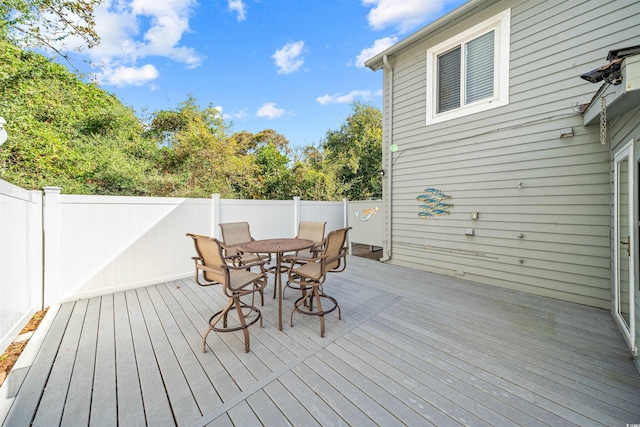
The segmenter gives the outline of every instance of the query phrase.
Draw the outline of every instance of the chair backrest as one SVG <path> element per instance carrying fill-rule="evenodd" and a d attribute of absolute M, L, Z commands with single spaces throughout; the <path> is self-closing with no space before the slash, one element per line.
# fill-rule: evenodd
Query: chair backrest
<path fill-rule="evenodd" d="M 212 282 L 223 283 L 226 279 L 225 270 L 220 266 L 226 264 L 220 243 L 217 239 L 206 236 L 194 234 L 188 234 L 194 241 L 196 251 L 198 255 L 202 260 L 202 264 L 212 270 L 203 271 L 205 279 Z"/>
<path fill-rule="evenodd" d="M 321 222 L 301 221 L 299 224 L 298 233 L 296 237 L 302 239 L 312 240 L 315 244 L 319 244 L 323 241 L 324 237 L 326 222 Z M 297 256 L 311 257 L 312 253 L 311 248 L 297 251 Z"/>
<path fill-rule="evenodd" d="M 345 245 L 347 234 L 351 227 L 339 229 L 330 232 L 327 236 L 323 253 L 326 257 L 325 266 L 325 271 L 330 271 L 338 269 L 340 267 L 342 258 L 345 258 L 347 249 Z"/>
<path fill-rule="evenodd" d="M 312 240 L 316 243 L 320 243 L 324 238 L 326 222 L 321 222 L 301 221 L 299 224 L 298 233 L 296 237 L 301 239 L 305 239 Z"/>
<path fill-rule="evenodd" d="M 221 231 L 222 239 L 223 243 L 227 246 L 232 246 L 241 244 L 249 242 L 253 240 L 250 233 L 250 228 L 248 222 L 236 222 L 232 223 L 223 223 L 219 224 Z"/>

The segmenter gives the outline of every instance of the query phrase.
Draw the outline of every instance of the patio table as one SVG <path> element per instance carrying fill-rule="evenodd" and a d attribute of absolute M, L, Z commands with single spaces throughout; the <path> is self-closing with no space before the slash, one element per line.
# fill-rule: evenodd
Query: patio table
<path fill-rule="evenodd" d="M 283 294 L 282 290 L 281 265 L 283 253 L 297 251 L 309 248 L 314 245 L 314 241 L 305 239 L 291 238 L 277 238 L 271 239 L 256 240 L 239 245 L 239 249 L 244 252 L 259 253 L 270 253 L 276 255 L 275 285 L 278 293 L 278 328 L 282 331 L 282 298 Z"/>

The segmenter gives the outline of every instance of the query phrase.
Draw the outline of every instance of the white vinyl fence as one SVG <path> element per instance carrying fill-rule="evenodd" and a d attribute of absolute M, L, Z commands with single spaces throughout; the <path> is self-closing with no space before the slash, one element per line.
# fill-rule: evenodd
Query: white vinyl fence
<path fill-rule="evenodd" d="M 372 246 L 382 247 L 384 235 L 384 221 L 382 207 L 382 200 L 370 200 L 368 201 L 355 201 L 349 202 L 348 210 L 349 218 L 349 222 L 352 227 L 349 238 L 351 244 L 356 243 L 364 244 Z"/>
<path fill-rule="evenodd" d="M 4 351 L 36 311 L 42 307 L 42 250 L 42 193 L 38 191 L 27 191 L 0 180 L 0 354 Z"/>
<path fill-rule="evenodd" d="M 288 201 L 238 200 L 220 199 L 218 194 L 209 199 L 183 199 L 177 198 L 65 195 L 57 187 L 44 187 L 44 195 L 39 191 L 26 191 L 0 180 L 0 339 L 0 352 L 4 350 L 32 315 L 41 308 L 67 301 L 96 296 L 190 276 L 195 272 L 192 258 L 195 254 L 192 240 L 185 233 L 194 233 L 220 237 L 218 223 L 248 221 L 256 239 L 296 236 L 298 221 L 327 221 L 327 232 L 347 225 L 347 202 L 320 202 L 302 201 L 298 198 Z"/>

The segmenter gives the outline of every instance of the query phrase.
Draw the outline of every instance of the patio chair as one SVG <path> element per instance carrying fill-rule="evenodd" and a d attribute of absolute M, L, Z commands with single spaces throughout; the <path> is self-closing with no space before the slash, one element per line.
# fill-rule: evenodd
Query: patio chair
<path fill-rule="evenodd" d="M 248 327 L 259 321 L 262 328 L 262 319 L 260 310 L 253 305 L 254 296 L 257 291 L 262 294 L 267 282 L 264 266 L 267 260 L 259 260 L 241 266 L 230 264 L 237 255 L 233 255 L 229 257 L 224 257 L 222 244 L 217 239 L 195 234 L 186 234 L 193 239 L 198 257 L 193 257 L 196 268 L 196 283 L 201 286 L 222 285 L 224 295 L 229 299 L 224 308 L 211 316 L 208 323 L 208 329 L 203 338 L 203 352 L 206 352 L 206 339 L 210 331 L 223 332 L 230 332 L 242 330 L 244 335 L 245 353 L 250 351 L 250 340 Z M 228 319 L 229 312 L 236 308 L 238 326 L 234 324 L 230 325 Z M 252 294 L 251 306 L 239 298 Z M 252 272 L 250 268 L 259 266 L 260 272 Z M 202 283 L 199 277 L 199 272 L 202 272 Z M 222 327 L 217 325 L 222 319 Z"/>
<path fill-rule="evenodd" d="M 301 221 L 299 225 L 297 237 L 295 238 L 311 240 L 315 242 L 314 246 L 310 248 L 298 251 L 293 254 L 288 254 L 282 257 L 283 262 L 290 265 L 283 266 L 283 272 L 285 272 L 295 264 L 301 264 L 305 263 L 310 259 L 317 256 L 317 255 L 321 250 L 324 238 L 326 222 Z M 300 288 L 289 283 L 288 282 L 283 290 L 283 294 L 287 288 L 300 289 Z"/>
<path fill-rule="evenodd" d="M 321 254 L 313 258 L 301 260 L 304 264 L 298 264 L 294 262 L 288 272 L 288 283 L 296 283 L 303 291 L 304 295 L 296 301 L 291 316 L 290 323 L 293 327 L 293 317 L 296 312 L 306 315 L 314 315 L 320 317 L 320 335 L 324 338 L 325 328 L 324 315 L 334 311 L 337 307 L 339 319 L 341 319 L 341 313 L 339 305 L 336 299 L 324 293 L 323 286 L 328 273 L 345 271 L 346 265 L 347 246 L 346 245 L 347 233 L 352 228 L 348 227 L 330 232 L 325 239 Z M 330 308 L 324 309 L 322 303 L 323 299 L 329 302 Z M 295 261 L 295 257 L 290 257 Z M 314 301 L 316 306 L 314 310 Z"/>
<path fill-rule="evenodd" d="M 221 230 L 222 244 L 226 256 L 237 256 L 234 260 L 239 265 L 250 263 L 261 260 L 266 260 L 270 262 L 271 258 L 269 254 L 263 254 L 245 253 L 239 250 L 238 248 L 241 244 L 256 240 L 251 236 L 249 222 L 235 222 L 233 223 L 223 223 L 219 224 Z"/>

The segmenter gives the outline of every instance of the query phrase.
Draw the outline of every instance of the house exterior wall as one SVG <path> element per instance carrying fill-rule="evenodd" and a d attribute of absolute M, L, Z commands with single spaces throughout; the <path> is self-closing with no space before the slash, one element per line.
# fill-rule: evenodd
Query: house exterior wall
<path fill-rule="evenodd" d="M 603 308 L 610 308 L 610 229 L 611 225 L 610 148 L 599 143 L 599 126 L 584 126 L 579 105 L 589 103 L 598 86 L 578 78 L 582 74 L 603 64 L 608 51 L 613 48 L 640 44 L 637 28 L 640 5 L 632 0 L 609 2 L 571 0 L 563 2 L 550 1 L 489 1 L 440 27 L 437 31 L 391 55 L 384 73 L 384 110 L 383 161 L 385 170 L 393 169 L 385 177 L 384 198 L 390 202 L 384 212 L 391 227 L 386 240 L 385 256 L 393 263 Z M 426 126 L 426 50 L 509 8 L 511 12 L 509 83 L 509 105 L 436 124 Z M 419 215 L 417 198 L 427 188 L 434 188 L 451 197 L 450 214 L 423 219 Z M 565 129 L 573 129 L 573 138 L 559 138 Z M 478 212 L 478 220 L 472 219 L 472 212 Z"/>

